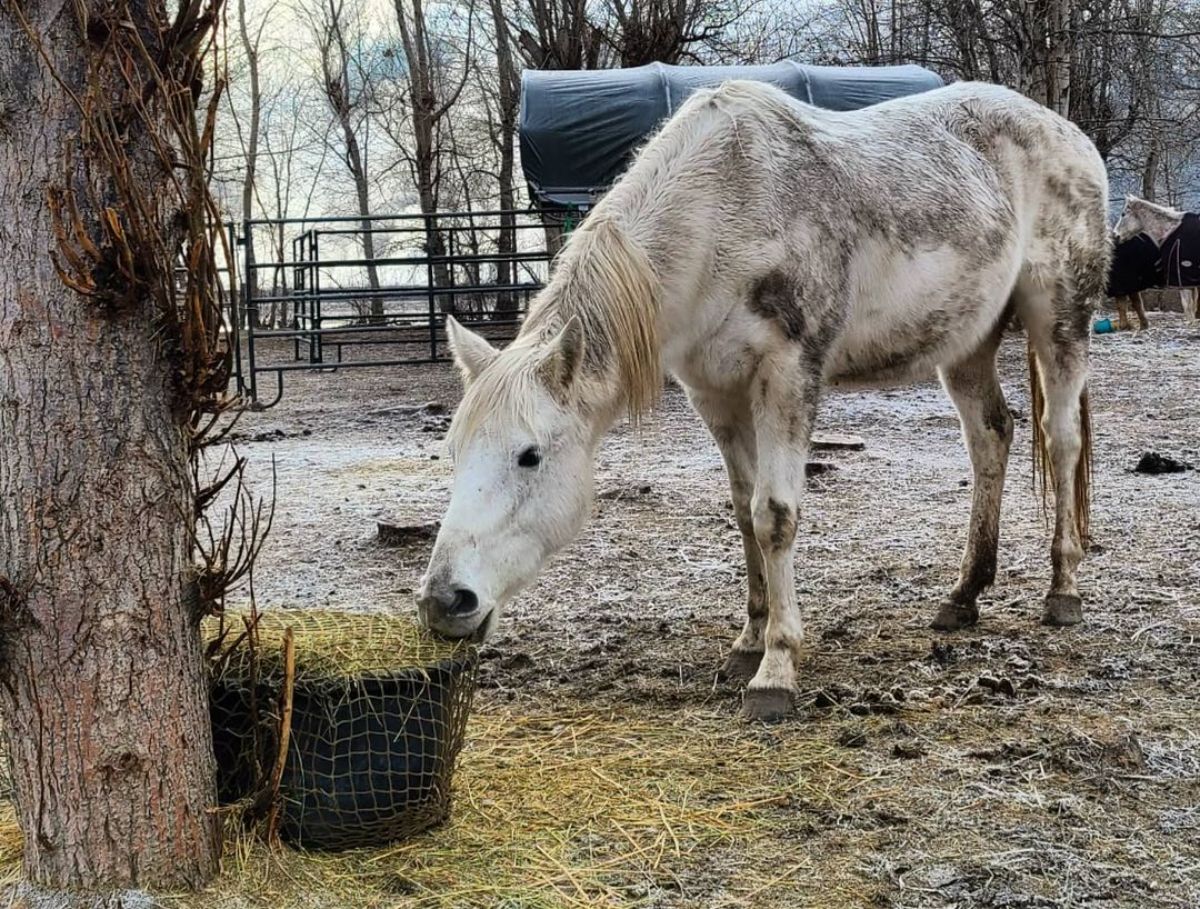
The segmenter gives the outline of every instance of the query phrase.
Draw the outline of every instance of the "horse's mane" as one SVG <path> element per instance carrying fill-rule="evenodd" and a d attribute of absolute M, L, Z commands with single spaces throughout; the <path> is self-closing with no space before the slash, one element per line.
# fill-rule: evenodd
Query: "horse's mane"
<path fill-rule="evenodd" d="M 572 319 L 579 323 L 584 346 L 580 380 L 596 382 L 608 376 L 610 364 L 629 418 L 636 424 L 653 409 L 661 392 L 663 380 L 658 322 L 660 292 L 657 278 L 645 254 L 631 242 L 622 229 L 605 214 L 602 204 L 571 236 L 558 258 L 551 281 L 536 297 L 516 339 L 469 386 L 451 427 L 449 438 L 452 447 L 476 430 L 485 417 L 499 413 L 537 433 L 534 394 L 547 343 Z"/>
<path fill-rule="evenodd" d="M 580 323 L 585 341 L 585 369 L 599 371 L 614 360 L 629 417 L 635 423 L 652 410 L 661 392 L 663 380 L 658 323 L 660 293 L 657 279 L 646 256 L 601 209 L 574 234 L 562 253 L 555 276 L 546 290 L 535 301 L 520 334 L 546 335 L 574 318 Z"/>
<path fill-rule="evenodd" d="M 1177 219 L 1183 217 L 1185 212 L 1172 207 L 1153 202 L 1136 196 L 1131 196 L 1127 203 L 1132 207 L 1145 209 L 1167 218 Z"/>

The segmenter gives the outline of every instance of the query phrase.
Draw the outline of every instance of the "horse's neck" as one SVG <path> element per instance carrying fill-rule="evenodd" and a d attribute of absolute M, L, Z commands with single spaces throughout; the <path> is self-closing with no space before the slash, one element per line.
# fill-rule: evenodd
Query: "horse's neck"
<path fill-rule="evenodd" d="M 1138 219 L 1145 233 L 1151 237 L 1157 245 L 1161 245 L 1165 240 L 1179 225 L 1184 213 L 1161 206 L 1145 203 L 1138 213 Z"/>

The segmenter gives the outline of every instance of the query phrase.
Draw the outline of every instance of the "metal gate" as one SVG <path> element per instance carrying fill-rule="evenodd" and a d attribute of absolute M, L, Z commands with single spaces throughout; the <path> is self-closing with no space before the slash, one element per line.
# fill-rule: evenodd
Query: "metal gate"
<path fill-rule="evenodd" d="M 250 220 L 230 232 L 240 260 L 240 287 L 230 289 L 230 328 L 235 337 L 237 389 L 260 409 L 276 405 L 283 395 L 285 375 L 297 371 L 416 365 L 446 360 L 445 317 L 448 313 L 496 343 L 513 338 L 533 296 L 548 281 L 550 239 L 563 229 L 563 212 L 529 211 L 450 212 L 433 214 Z"/>

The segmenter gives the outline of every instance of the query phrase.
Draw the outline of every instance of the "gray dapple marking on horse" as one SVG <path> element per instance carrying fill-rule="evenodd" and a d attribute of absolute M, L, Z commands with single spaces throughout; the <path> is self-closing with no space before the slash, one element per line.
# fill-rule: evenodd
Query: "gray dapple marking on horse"
<path fill-rule="evenodd" d="M 749 717 L 772 718 L 788 708 L 804 633 L 793 581 L 795 539 L 809 440 L 822 388 L 828 383 L 907 380 L 937 370 L 959 413 L 975 476 L 974 499 L 959 581 L 933 619 L 935 628 L 954 629 L 977 621 L 976 597 L 995 577 L 1000 502 L 1013 425 L 998 380 L 994 359 L 1004 325 L 1014 312 L 1029 332 L 1036 451 L 1055 499 L 1052 576 L 1042 620 L 1059 626 L 1082 619 L 1076 578 L 1086 536 L 1090 432 L 1085 389 L 1091 310 L 1103 295 L 1110 254 L 1105 166 L 1086 137 L 1069 122 L 1015 93 L 993 86 L 964 83 L 845 114 L 815 109 L 762 84 L 734 82 L 694 95 L 654 138 L 569 241 L 517 339 L 503 352 L 449 320 L 449 336 L 467 388 L 448 437 L 456 465 L 453 492 L 417 602 L 423 622 L 455 637 L 488 633 L 502 608 L 579 529 L 591 508 L 593 456 L 603 434 L 623 411 L 638 419 L 652 408 L 666 370 L 675 375 L 715 438 L 725 461 L 748 568 L 748 616 L 725 670 L 751 675 L 743 706 Z"/>

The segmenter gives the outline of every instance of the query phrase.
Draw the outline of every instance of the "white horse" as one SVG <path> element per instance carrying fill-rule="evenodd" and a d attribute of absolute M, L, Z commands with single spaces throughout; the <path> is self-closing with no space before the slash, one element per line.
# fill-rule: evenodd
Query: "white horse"
<path fill-rule="evenodd" d="M 1082 620 L 1076 577 L 1086 531 L 1090 434 L 1085 391 L 1091 310 L 1104 291 L 1110 253 L 1105 167 L 1089 140 L 1069 122 L 1013 92 L 992 85 L 960 84 L 849 113 L 816 109 L 761 83 L 733 82 L 694 95 L 649 143 L 567 244 L 517 339 L 502 351 L 448 319 L 449 337 L 467 388 L 448 437 L 455 468 L 453 491 L 417 601 L 423 623 L 445 636 L 486 636 L 503 606 L 577 533 L 590 510 L 594 453 L 602 436 L 623 411 L 636 421 L 651 411 L 668 369 L 684 387 L 724 455 L 748 568 L 748 618 L 724 668 L 727 675 L 751 676 L 742 709 L 750 718 L 775 718 L 788 709 L 804 634 L 793 583 L 793 551 L 810 436 L 822 389 L 829 382 L 896 382 L 938 370 L 959 412 L 975 475 L 974 502 L 960 580 L 938 612 L 933 627 L 951 630 L 977 621 L 976 596 L 994 580 L 1000 501 L 1013 426 L 997 377 L 995 357 L 1004 326 L 1014 311 L 1029 332 L 1037 441 L 1056 499 L 1051 581 L 1043 621 L 1061 626 Z"/>
<path fill-rule="evenodd" d="M 1157 204 L 1132 195 L 1127 195 L 1124 209 L 1114 229 L 1114 242 L 1121 243 L 1141 233 L 1145 233 L 1161 248 L 1165 240 L 1178 228 L 1186 213 L 1171 207 Z M 1200 321 L 1200 289 L 1193 287 L 1179 287 L 1179 291 L 1183 312 L 1189 322 Z M 1149 327 L 1139 295 L 1134 302 L 1142 329 Z M 1117 300 L 1121 323 L 1127 323 L 1123 300 Z"/>

